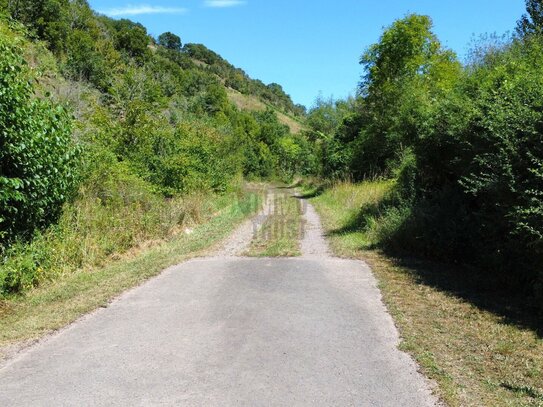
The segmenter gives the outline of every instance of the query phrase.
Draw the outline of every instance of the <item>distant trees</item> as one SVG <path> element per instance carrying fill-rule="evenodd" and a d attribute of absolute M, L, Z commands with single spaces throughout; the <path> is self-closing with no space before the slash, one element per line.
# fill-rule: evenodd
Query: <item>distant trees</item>
<path fill-rule="evenodd" d="M 158 37 L 158 41 L 159 45 L 171 50 L 175 50 L 180 51 L 182 47 L 182 43 L 180 37 L 170 32 L 165 32 Z"/>
<path fill-rule="evenodd" d="M 296 116 L 304 116 L 306 112 L 304 106 L 296 106 L 289 95 L 285 93 L 282 87 L 276 83 L 272 83 L 268 85 L 259 80 L 253 80 L 242 70 L 234 67 L 219 55 L 201 44 L 184 44 L 183 53 L 195 60 L 203 62 L 208 65 L 209 70 L 225 80 L 225 85 L 242 93 L 257 96 L 264 100 L 268 103 L 288 114 L 292 114 Z"/>
<path fill-rule="evenodd" d="M 307 114 L 307 124 L 310 130 L 306 133 L 313 144 L 315 152 L 320 165 L 317 171 L 323 177 L 338 179 L 349 177 L 353 167 L 353 152 L 356 145 L 355 141 L 358 137 L 360 129 L 360 114 L 357 110 L 357 101 L 353 98 L 342 100 L 324 99 L 318 96 L 314 105 Z"/>
<path fill-rule="evenodd" d="M 183 46 L 183 51 L 189 55 L 190 57 L 202 62 L 207 63 L 205 64 L 212 65 L 217 64 L 223 60 L 219 55 L 202 44 L 196 44 L 190 43 Z"/>

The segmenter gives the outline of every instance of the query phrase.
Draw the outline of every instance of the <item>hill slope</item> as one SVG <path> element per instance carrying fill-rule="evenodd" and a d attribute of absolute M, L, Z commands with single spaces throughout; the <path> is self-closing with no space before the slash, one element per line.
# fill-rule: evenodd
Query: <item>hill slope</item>
<path fill-rule="evenodd" d="M 315 161 L 310 144 L 303 134 L 293 134 L 301 127 L 292 117 L 303 114 L 277 84 L 267 85 L 252 79 L 204 46 L 191 44 L 181 47 L 180 38 L 169 32 L 153 40 L 142 25 L 126 20 L 114 20 L 94 13 L 85 1 L 51 0 L 20 0 L 0 7 L 0 68 L 3 93 L 0 105 L 0 254 L 0 297 L 20 292 L 61 273 L 95 265 L 150 240 L 161 239 L 214 212 L 210 195 L 238 191 L 241 178 L 279 177 L 291 178 L 294 174 L 311 171 Z M 257 104 L 258 108 L 235 104 L 240 96 Z M 235 87 L 239 95 L 233 98 Z"/>

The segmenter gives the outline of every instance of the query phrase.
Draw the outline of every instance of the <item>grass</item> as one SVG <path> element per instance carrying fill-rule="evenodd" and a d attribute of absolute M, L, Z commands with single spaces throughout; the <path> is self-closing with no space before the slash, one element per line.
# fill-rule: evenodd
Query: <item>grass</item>
<path fill-rule="evenodd" d="M 367 208 L 376 208 L 393 185 L 389 182 L 367 182 L 356 185 L 346 183 L 336 185 L 316 194 L 311 200 L 320 214 L 334 252 L 343 257 L 362 259 L 369 263 L 379 281 L 385 302 L 394 318 L 402 336 L 402 349 L 413 355 L 420 365 L 423 372 L 438 383 L 440 395 L 449 406 L 543 406 L 543 343 L 541 332 L 520 303 L 505 298 L 498 293 L 483 290 L 468 270 L 459 267 L 406 258 L 393 258 L 378 250 L 374 250 L 376 235 L 372 232 L 379 228 L 377 217 L 364 213 Z M 365 217 L 365 223 L 352 221 Z M 363 223 L 365 228 L 355 227 Z"/>
<path fill-rule="evenodd" d="M 236 197 L 235 193 L 220 195 L 202 192 L 166 199 L 153 191 L 146 183 L 116 168 L 103 166 L 101 171 L 83 185 L 74 201 L 65 204 L 61 217 L 55 225 L 38 234 L 29 242 L 19 242 L 11 245 L 0 262 L 0 298 L 29 290 L 35 286 L 81 269 L 98 268 L 107 264 L 113 259 L 122 257 L 124 253 L 135 250 L 141 246 L 149 246 L 150 242 L 159 243 L 202 223 L 226 206 Z"/>
<path fill-rule="evenodd" d="M 146 249 L 135 250 L 116 260 L 111 260 L 106 266 L 83 269 L 63 276 L 52 282 L 43 284 L 23 295 L 15 296 L 0 301 L 0 358 L 5 357 L 11 347 L 33 341 L 50 332 L 63 327 L 85 314 L 99 307 L 105 307 L 111 300 L 124 291 L 133 287 L 158 274 L 167 267 L 181 262 L 191 257 L 198 256 L 214 244 L 227 237 L 237 224 L 258 209 L 258 197 L 254 194 L 249 194 L 234 202 L 224 206 L 219 212 L 205 219 L 189 233 L 179 234 L 170 240 Z"/>
<path fill-rule="evenodd" d="M 304 128 L 300 121 L 284 113 L 279 111 L 271 105 L 265 103 L 254 96 L 249 95 L 245 95 L 233 89 L 227 88 L 227 93 L 230 101 L 236 105 L 240 110 L 257 111 L 264 111 L 268 108 L 272 109 L 276 112 L 279 122 L 288 126 L 292 134 L 300 134 Z"/>
<path fill-rule="evenodd" d="M 301 215 L 302 211 L 300 200 L 295 198 L 288 192 L 274 192 L 273 201 L 273 205 L 271 210 L 257 234 L 256 234 L 246 255 L 252 257 L 294 257 L 300 255 L 300 239 L 302 228 L 302 219 Z"/>

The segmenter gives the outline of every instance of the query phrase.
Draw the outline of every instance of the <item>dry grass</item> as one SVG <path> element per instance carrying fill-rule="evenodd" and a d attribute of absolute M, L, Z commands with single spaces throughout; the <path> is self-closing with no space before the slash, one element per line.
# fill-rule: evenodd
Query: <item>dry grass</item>
<path fill-rule="evenodd" d="M 292 134 L 298 134 L 304 130 L 304 126 L 300 122 L 289 116 L 264 103 L 255 96 L 245 95 L 231 88 L 227 88 L 227 93 L 230 101 L 236 105 L 240 110 L 257 111 L 265 111 L 269 107 L 275 110 L 279 121 L 281 123 L 288 126 Z"/>
<path fill-rule="evenodd" d="M 363 205 L 380 200 L 386 193 L 386 186 L 381 183 L 365 183 L 360 185 L 342 184 L 328 190 L 312 201 L 321 215 L 334 252 L 341 256 L 366 260 L 371 266 L 379 282 L 386 303 L 395 320 L 403 339 L 402 348 L 414 356 L 427 376 L 438 382 L 441 396 L 450 406 L 543 406 L 543 341 L 535 325 L 521 324 L 522 319 L 513 319 L 514 309 L 504 313 L 491 308 L 494 293 L 486 293 L 471 284 L 469 271 L 450 266 L 406 259 L 393 259 L 378 251 L 365 249 L 372 242 L 367 232 L 345 228 L 349 221 Z"/>

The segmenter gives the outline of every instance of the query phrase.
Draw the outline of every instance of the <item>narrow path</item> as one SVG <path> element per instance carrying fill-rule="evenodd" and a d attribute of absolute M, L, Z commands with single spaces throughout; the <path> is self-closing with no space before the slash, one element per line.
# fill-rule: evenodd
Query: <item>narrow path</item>
<path fill-rule="evenodd" d="M 324 259 L 330 257 L 330 252 L 324 235 L 324 231 L 321 225 L 319 216 L 313 206 L 306 201 L 308 200 L 302 200 L 302 204 L 304 217 L 304 231 L 301 242 L 301 246 L 302 256 L 305 258 L 322 258 Z"/>
<path fill-rule="evenodd" d="M 229 238 L 211 257 L 219 258 L 242 257 L 250 245 L 253 238 L 269 216 L 273 214 L 276 210 L 275 206 L 277 194 L 283 195 L 291 195 L 293 199 L 300 199 L 293 191 L 287 193 L 283 190 L 280 192 L 274 189 L 270 189 L 265 193 L 263 201 L 263 207 L 259 213 L 253 218 L 244 222 Z M 302 224 L 301 227 L 302 233 L 300 242 L 302 257 L 307 258 L 326 258 L 331 256 L 320 221 L 319 216 L 313 206 L 306 200 L 301 199 Z"/>
<path fill-rule="evenodd" d="M 392 319 L 384 306 L 375 280 L 369 268 L 363 262 L 330 258 L 317 215 L 308 204 L 305 213 L 306 231 L 302 240 L 302 258 L 254 259 L 235 257 L 249 242 L 253 223 L 244 224 L 229 243 L 213 257 L 192 260 L 167 270 L 158 277 L 125 294 L 107 308 L 99 310 L 20 355 L 0 370 L 0 406 L 156 406 L 436 406 L 438 401 L 432 396 L 430 384 L 417 372 L 417 366 L 408 355 L 398 350 L 399 338 Z"/>

